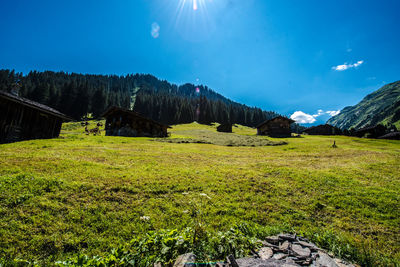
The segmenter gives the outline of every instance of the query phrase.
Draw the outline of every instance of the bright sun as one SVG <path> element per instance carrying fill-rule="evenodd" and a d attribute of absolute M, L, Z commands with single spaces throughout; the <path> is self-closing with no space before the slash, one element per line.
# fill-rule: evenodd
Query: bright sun
<path fill-rule="evenodd" d="M 191 38 L 188 36 L 192 36 L 196 40 L 200 38 L 200 36 L 204 36 L 208 34 L 212 31 L 213 27 L 213 16 L 212 16 L 215 12 L 217 6 L 214 4 L 219 1 L 213 0 L 177 0 L 172 2 L 177 3 L 176 11 L 173 17 L 175 26 L 186 38 Z M 214 13 L 210 13 L 211 10 Z"/>
<path fill-rule="evenodd" d="M 186 5 L 190 5 L 193 10 L 195 11 L 201 8 L 205 8 L 206 2 L 208 0 L 180 0 L 179 6 L 183 9 Z"/>

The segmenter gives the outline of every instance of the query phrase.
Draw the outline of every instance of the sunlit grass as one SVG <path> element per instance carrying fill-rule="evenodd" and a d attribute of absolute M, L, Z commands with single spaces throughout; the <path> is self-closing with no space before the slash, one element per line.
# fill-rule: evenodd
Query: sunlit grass
<path fill-rule="evenodd" d="M 60 259 L 78 253 L 103 255 L 111 248 L 128 241 L 138 234 L 153 229 L 177 228 L 181 229 L 192 224 L 190 213 L 191 201 L 203 193 L 210 197 L 203 215 L 208 231 L 225 230 L 235 223 L 249 222 L 261 225 L 287 225 L 296 231 L 331 230 L 360 244 L 369 244 L 371 250 L 391 258 L 399 259 L 400 239 L 400 141 L 362 139 L 339 136 L 330 137 L 306 136 L 302 138 L 272 139 L 272 141 L 286 141 L 288 145 L 274 146 L 240 147 L 208 144 L 190 144 L 158 142 L 150 138 L 107 137 L 85 135 L 82 127 L 77 123 L 64 124 L 60 138 L 48 140 L 36 140 L 0 145 L 0 257 L 45 258 Z M 215 126 L 205 126 L 194 123 L 174 126 L 171 130 L 171 138 L 190 138 L 199 130 L 215 132 Z M 233 128 L 234 133 L 240 135 L 255 135 L 256 129 L 239 126 Z M 334 139 L 339 148 L 331 148 Z M 140 220 L 141 216 L 149 216 L 149 220 Z"/>

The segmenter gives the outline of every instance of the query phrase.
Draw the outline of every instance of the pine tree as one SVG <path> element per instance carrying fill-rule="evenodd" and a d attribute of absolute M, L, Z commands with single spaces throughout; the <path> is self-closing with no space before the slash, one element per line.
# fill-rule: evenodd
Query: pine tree
<path fill-rule="evenodd" d="M 96 90 L 92 98 L 92 100 L 91 104 L 93 115 L 95 118 L 99 118 L 106 108 L 106 102 L 107 100 L 103 90 L 100 88 Z"/>

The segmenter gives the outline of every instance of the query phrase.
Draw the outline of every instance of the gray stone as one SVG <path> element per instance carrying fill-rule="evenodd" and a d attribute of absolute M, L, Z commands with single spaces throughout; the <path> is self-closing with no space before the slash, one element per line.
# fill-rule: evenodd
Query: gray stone
<path fill-rule="evenodd" d="M 335 258 L 334 260 L 336 264 L 340 267 L 354 267 L 354 265 L 343 260 Z"/>
<path fill-rule="evenodd" d="M 173 266 L 174 267 L 184 267 L 192 265 L 192 264 L 189 263 L 194 263 L 196 260 L 196 256 L 192 253 L 188 253 L 178 256 L 178 257 L 175 262 Z"/>
<path fill-rule="evenodd" d="M 233 265 L 230 261 L 219 267 L 248 267 L 252 266 L 257 267 L 280 267 L 284 266 L 286 267 L 301 266 L 324 267 L 353 267 L 355 266 L 342 260 L 336 258 L 329 253 L 319 248 L 315 244 L 304 238 L 289 234 L 279 234 L 281 235 L 267 237 L 265 241 L 258 241 L 264 245 L 258 252 L 252 251 L 252 253 L 257 257 L 250 257 L 239 259 L 233 259 Z"/>
<path fill-rule="evenodd" d="M 296 238 L 300 241 L 308 242 L 310 241 L 306 238 L 299 236 Z"/>
<path fill-rule="evenodd" d="M 309 242 L 301 241 L 297 241 L 299 242 L 295 242 L 297 243 L 304 247 L 307 247 L 311 249 L 312 250 L 318 250 L 317 246 L 314 244 Z"/>
<path fill-rule="evenodd" d="M 316 260 L 317 256 L 318 258 L 318 253 L 313 252 L 311 255 L 311 258 L 314 260 Z"/>
<path fill-rule="evenodd" d="M 268 238 L 267 236 L 265 240 L 270 243 L 274 245 L 279 245 L 279 237 L 277 236 L 269 236 Z"/>
<path fill-rule="evenodd" d="M 261 259 L 265 260 L 271 258 L 273 255 L 273 250 L 269 247 L 263 247 L 259 250 L 258 254 Z"/>
<path fill-rule="evenodd" d="M 312 251 L 308 248 L 304 248 L 301 246 L 297 244 L 293 244 L 292 247 L 292 251 L 298 256 L 305 258 L 310 256 L 311 252 Z"/>
<path fill-rule="evenodd" d="M 295 259 L 296 258 L 289 257 L 283 260 L 285 261 L 283 262 L 291 264 L 296 264 Z"/>
<path fill-rule="evenodd" d="M 296 241 L 296 237 L 295 235 L 285 234 L 279 234 L 278 236 L 281 240 Z"/>
<path fill-rule="evenodd" d="M 279 247 L 279 249 L 283 251 L 287 251 L 289 249 L 290 245 L 291 244 L 287 241 L 283 242 Z"/>
<path fill-rule="evenodd" d="M 320 251 L 318 254 L 319 257 L 317 257 L 316 262 L 316 266 L 327 267 L 338 267 L 338 266 L 334 260 L 327 254 L 323 252 Z"/>
<path fill-rule="evenodd" d="M 275 254 L 273 256 L 274 259 L 279 260 L 283 259 L 283 258 L 287 257 L 287 254 L 279 253 Z"/>
<path fill-rule="evenodd" d="M 305 260 L 301 261 L 302 262 L 298 264 L 309 266 L 307 265 L 310 265 L 313 261 L 313 259 L 311 258 L 306 258 Z"/>
<path fill-rule="evenodd" d="M 259 258 L 252 258 L 249 257 L 245 258 L 237 259 L 236 261 L 239 266 L 240 267 L 298 267 L 299 265 L 292 263 L 288 263 L 281 261 L 273 259 L 263 260 Z"/>
<path fill-rule="evenodd" d="M 264 247 L 279 248 L 279 246 L 275 245 L 272 244 L 266 241 L 259 240 L 259 241 Z"/>

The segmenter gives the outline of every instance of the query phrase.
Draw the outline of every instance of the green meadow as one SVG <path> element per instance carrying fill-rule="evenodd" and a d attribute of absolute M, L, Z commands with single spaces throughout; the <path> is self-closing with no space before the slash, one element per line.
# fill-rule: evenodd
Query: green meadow
<path fill-rule="evenodd" d="M 80 255 L 107 257 L 113 249 L 134 244 L 131 251 L 144 246 L 140 241 L 159 237 L 168 229 L 175 232 L 164 235 L 174 240 L 174 233 L 181 237 L 187 232 L 188 245 L 176 251 L 162 251 L 165 263 L 178 253 L 191 249 L 202 238 L 211 242 L 232 242 L 246 251 L 247 246 L 255 244 L 253 239 L 279 231 L 294 232 L 303 235 L 330 251 L 362 265 L 400 265 L 400 141 L 377 140 L 340 136 L 303 136 L 298 138 L 276 139 L 256 136 L 256 129 L 241 126 L 233 127 L 234 133 L 216 133 L 216 125 L 206 126 L 195 123 L 173 126 L 170 137 L 166 139 L 113 137 L 85 135 L 80 123 L 66 123 L 59 138 L 48 140 L 35 140 L 0 145 L 0 256 L 4 265 L 17 261 L 44 264 L 74 259 Z M 236 247 L 225 248 L 207 248 L 209 260 L 218 260 Z M 157 260 L 157 249 L 149 250 L 148 254 Z M 220 234 L 230 232 L 231 240 Z M 335 139 L 338 148 L 331 148 Z M 243 234 L 243 242 L 236 237 Z M 246 233 L 252 240 L 246 240 Z M 140 253 L 145 258 L 146 251 Z"/>

